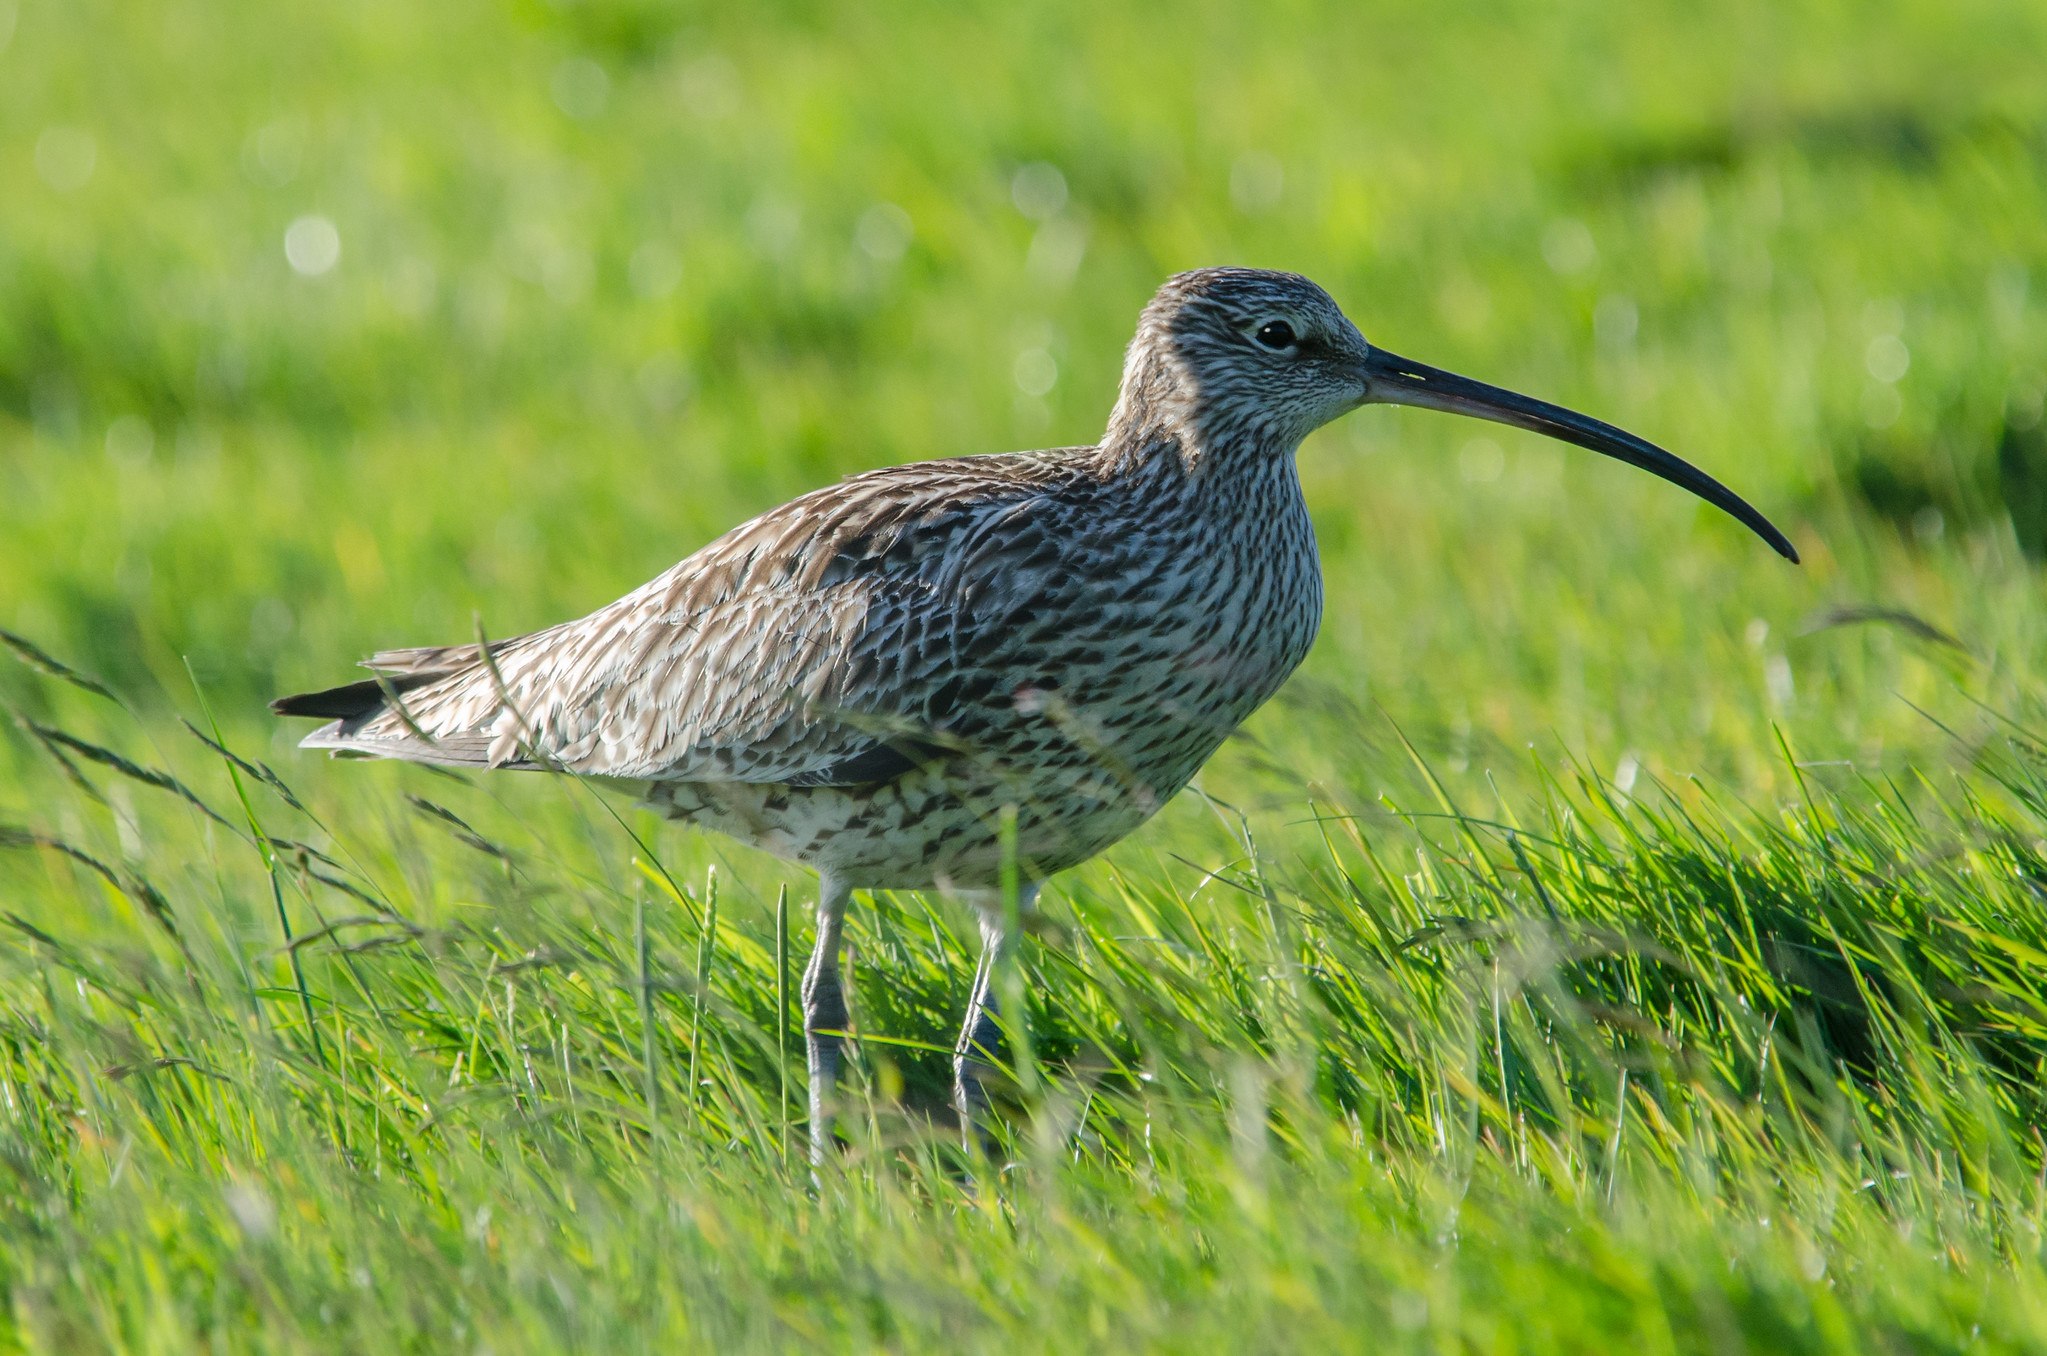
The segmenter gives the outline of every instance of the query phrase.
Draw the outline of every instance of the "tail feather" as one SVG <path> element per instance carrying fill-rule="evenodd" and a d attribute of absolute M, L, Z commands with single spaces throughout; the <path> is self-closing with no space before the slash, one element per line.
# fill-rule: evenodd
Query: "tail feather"
<path fill-rule="evenodd" d="M 300 747 L 327 751 L 342 756 L 396 759 L 452 767 L 490 766 L 491 735 L 484 732 L 469 731 L 430 737 L 411 724 L 403 710 L 404 693 L 451 675 L 434 673 L 365 680 L 322 691 L 280 698 L 270 705 L 279 715 L 324 718 L 326 722 L 300 740 Z M 377 719 L 396 708 L 404 723 L 393 728 Z M 505 766 L 529 766 L 522 760 Z"/>
<path fill-rule="evenodd" d="M 474 643 L 458 645 L 405 648 L 380 651 L 361 663 L 379 676 L 317 691 L 286 696 L 272 701 L 269 709 L 281 716 L 321 718 L 355 723 L 379 713 L 390 705 L 390 698 L 456 674 L 479 663 L 485 651 Z M 488 654 L 493 658 L 524 637 L 514 637 L 488 643 Z"/>
<path fill-rule="evenodd" d="M 414 735 L 359 737 L 356 722 L 337 720 L 317 728 L 300 741 L 301 748 L 326 751 L 338 757 L 388 759 L 452 768 L 473 768 L 500 767 L 523 771 L 536 766 L 527 759 L 519 759 L 497 764 L 490 763 L 490 736 L 470 733 L 428 740 Z"/>
<path fill-rule="evenodd" d="M 474 665 L 482 658 L 478 644 L 400 648 L 379 651 L 363 662 L 362 666 L 380 674 L 395 677 L 423 674 L 438 678 Z M 513 637 L 490 642 L 487 651 L 493 658 L 523 637 Z"/>
<path fill-rule="evenodd" d="M 328 721 L 303 738 L 301 747 L 326 750 L 341 756 L 389 758 L 454 767 L 490 766 L 491 734 L 477 730 L 427 736 L 414 725 L 404 709 L 404 694 L 459 675 L 483 662 L 485 652 L 474 644 L 381 651 L 363 663 L 378 676 L 322 690 L 281 697 L 271 702 L 271 710 L 280 716 L 313 718 Z M 397 709 L 401 728 L 383 729 L 377 718 Z M 488 654 L 493 658 L 520 637 L 489 643 Z M 501 766 L 528 767 L 532 765 L 521 758 Z M 373 735 L 365 730 L 378 723 Z"/>

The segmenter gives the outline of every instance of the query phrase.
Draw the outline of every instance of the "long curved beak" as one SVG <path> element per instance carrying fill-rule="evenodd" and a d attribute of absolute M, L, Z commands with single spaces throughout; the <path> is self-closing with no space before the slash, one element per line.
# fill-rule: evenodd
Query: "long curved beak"
<path fill-rule="evenodd" d="M 1800 558 L 1791 543 L 1762 513 L 1705 472 L 1669 452 L 1619 428 L 1574 411 L 1420 363 L 1374 348 L 1362 364 L 1368 381 L 1365 402 L 1401 404 L 1471 416 L 1532 431 L 1618 459 L 1692 492 L 1742 522 L 1786 559 L 1796 564 Z"/>

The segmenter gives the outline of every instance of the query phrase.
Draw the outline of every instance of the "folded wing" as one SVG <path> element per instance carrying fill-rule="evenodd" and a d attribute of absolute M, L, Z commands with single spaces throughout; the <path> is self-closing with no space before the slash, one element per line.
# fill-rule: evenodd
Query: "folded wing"
<path fill-rule="evenodd" d="M 973 652 L 1016 611 L 1015 588 L 1029 577 L 1015 552 L 1043 551 L 1007 530 L 1040 516 L 1016 511 L 1069 484 L 1070 455 L 1057 452 L 978 457 L 870 473 L 795 500 L 732 531 L 639 590 L 578 621 L 490 644 L 386 651 L 365 662 L 374 678 L 275 702 L 278 713 L 329 718 L 302 743 L 340 753 L 470 767 L 545 768 L 624 779 L 846 785 L 886 780 L 945 749 L 957 714 L 974 701 Z"/>

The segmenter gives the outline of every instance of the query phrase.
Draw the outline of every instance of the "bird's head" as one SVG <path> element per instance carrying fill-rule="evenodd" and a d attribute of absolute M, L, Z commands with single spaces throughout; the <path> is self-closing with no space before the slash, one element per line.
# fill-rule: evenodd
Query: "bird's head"
<path fill-rule="evenodd" d="M 1240 446 L 1261 451 L 1290 452 L 1308 433 L 1363 403 L 1366 396 L 1360 369 L 1372 348 L 1323 288 L 1297 274 L 1240 268 L 1209 268 L 1179 274 L 1167 280 L 1144 309 L 1126 360 L 1122 405 L 1142 405 L 1145 417 L 1189 431 L 1206 447 Z"/>
<path fill-rule="evenodd" d="M 1129 350 L 1110 439 L 1161 430 L 1188 437 L 1204 451 L 1226 456 L 1289 456 L 1309 432 L 1366 403 L 1405 404 L 1480 418 L 1529 430 L 1622 460 L 1687 489 L 1741 521 L 1789 561 L 1799 559 L 1790 542 L 1761 513 L 1706 473 L 1639 437 L 1589 416 L 1406 359 L 1371 345 L 1324 289 L 1298 274 L 1242 268 L 1207 268 L 1169 278 L 1145 307 Z"/>

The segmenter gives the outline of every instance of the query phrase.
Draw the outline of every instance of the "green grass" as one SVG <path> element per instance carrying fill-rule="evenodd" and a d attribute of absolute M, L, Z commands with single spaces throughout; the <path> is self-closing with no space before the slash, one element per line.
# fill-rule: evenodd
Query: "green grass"
<path fill-rule="evenodd" d="M 41 647 L 0 666 L 0 1216 L 0 1350 L 1344 1349 L 1440 1351 L 2036 1350 L 2046 1344 L 2047 772 L 2040 558 L 2047 553 L 2047 112 L 2038 6 L 1346 6 L 672 7 L 643 0 L 293 7 L 0 0 L 0 627 Z M 854 1142 L 814 1191 L 801 1164 L 802 1055 L 778 1006 L 777 897 L 797 970 L 809 940 L 806 878 L 571 784 L 312 760 L 261 709 L 271 694 L 335 680 L 371 648 L 520 631 L 606 602 L 746 515 L 873 463 L 1093 438 L 1137 307 L 1166 272 L 1217 261 L 1292 267 L 1316 277 L 1387 347 L 1610 416 L 1709 467 L 1785 526 L 1808 559 L 1797 571 L 1667 485 L 1523 436 L 1413 412 L 1362 411 L 1302 450 L 1329 585 L 1326 629 L 1302 674 L 1153 826 L 1047 890 L 1044 927 L 1023 949 L 1036 1066 L 1007 1108 L 1007 1171 L 970 1186 L 942 1115 L 948 1047 L 972 970 L 972 927 L 949 901 L 908 895 L 863 900 L 852 921 Z M 339 232 L 331 270 L 295 272 L 286 230 L 315 215 Z M 1042 396 L 1019 389 L 1019 356 L 1042 349 L 1057 370 Z M 1033 164 L 1057 166 L 1066 198 L 1014 191 Z"/>

